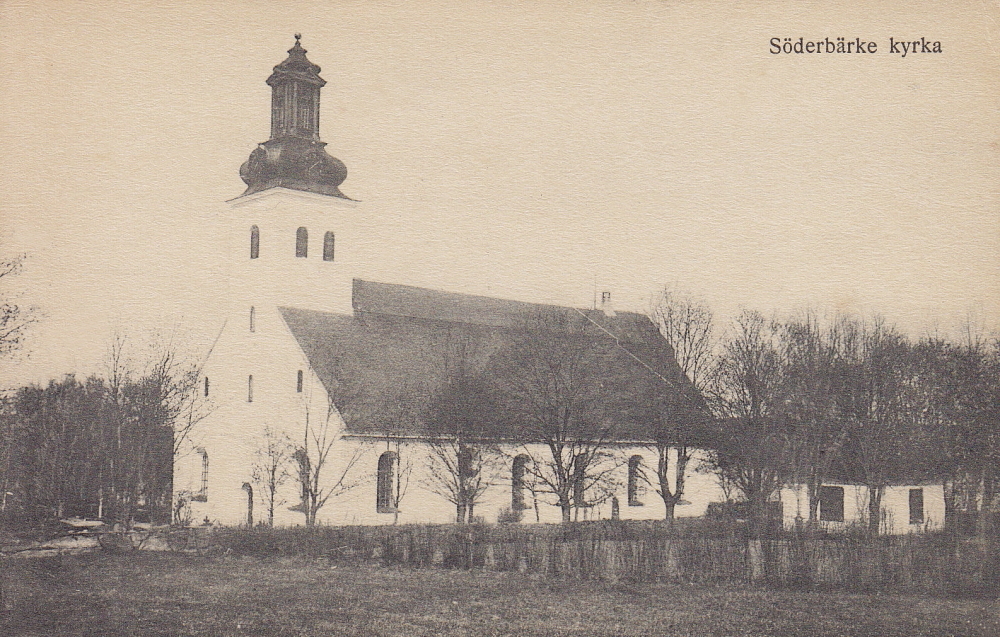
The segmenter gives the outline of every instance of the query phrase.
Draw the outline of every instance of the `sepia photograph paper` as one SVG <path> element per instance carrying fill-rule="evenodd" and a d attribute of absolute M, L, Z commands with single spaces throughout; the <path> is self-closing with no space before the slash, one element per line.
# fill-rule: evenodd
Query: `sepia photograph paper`
<path fill-rule="evenodd" d="M 1000 6 L 994 0 L 724 3 L 695 0 L 296 2 L 2 0 L 0 9 L 0 513 L 0 633 L 18 635 L 987 635 L 1000 634 L 1000 49 Z"/>

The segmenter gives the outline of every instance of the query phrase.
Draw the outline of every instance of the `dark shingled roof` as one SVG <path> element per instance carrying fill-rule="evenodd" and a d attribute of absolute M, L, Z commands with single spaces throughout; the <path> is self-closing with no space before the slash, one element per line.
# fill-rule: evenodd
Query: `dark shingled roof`
<path fill-rule="evenodd" d="M 672 350 L 646 315 L 621 311 L 612 317 L 599 310 L 585 310 L 461 294 L 354 279 L 353 292 L 354 316 L 284 307 L 280 308 L 283 318 L 326 389 L 344 415 L 350 432 L 401 435 L 427 435 L 422 419 L 404 416 L 419 411 L 403 407 L 425 403 L 449 378 L 447 353 L 458 341 L 466 343 L 470 365 L 481 370 L 504 344 L 524 333 L 532 320 L 552 318 L 551 325 L 571 326 L 575 332 L 609 345 L 616 341 L 614 364 L 636 391 L 665 390 L 678 413 L 703 414 L 703 401 L 676 364 Z M 634 421 L 619 428 L 616 436 L 623 440 L 651 440 L 653 435 Z M 491 436 L 510 438 L 509 431 L 491 431 Z"/>

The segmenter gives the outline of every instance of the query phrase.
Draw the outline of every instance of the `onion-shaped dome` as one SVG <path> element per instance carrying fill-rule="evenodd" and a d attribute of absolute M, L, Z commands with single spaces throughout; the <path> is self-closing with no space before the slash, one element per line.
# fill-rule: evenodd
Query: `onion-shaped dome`
<path fill-rule="evenodd" d="M 322 142 L 288 136 L 260 144 L 240 168 L 240 176 L 248 187 L 244 195 L 250 194 L 274 187 L 282 187 L 344 198 L 348 198 L 338 189 L 347 176 L 347 168 L 343 162 L 327 153 Z"/>

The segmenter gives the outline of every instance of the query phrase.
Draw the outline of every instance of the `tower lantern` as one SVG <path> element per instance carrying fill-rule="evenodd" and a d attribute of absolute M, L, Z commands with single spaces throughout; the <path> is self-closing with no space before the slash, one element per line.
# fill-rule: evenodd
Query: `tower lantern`
<path fill-rule="evenodd" d="M 295 136 L 319 142 L 319 112 L 320 90 L 326 83 L 319 75 L 321 68 L 308 60 L 300 43 L 301 35 L 296 33 L 294 46 L 288 51 L 289 56 L 285 61 L 274 67 L 273 72 L 266 82 L 272 89 L 271 139 L 276 139 L 285 136 Z"/>
<path fill-rule="evenodd" d="M 327 83 L 319 75 L 321 68 L 307 59 L 305 50 L 301 45 L 301 34 L 295 34 L 295 44 L 288 51 L 288 57 L 274 68 L 266 83 L 272 88 L 271 113 L 271 133 L 269 141 L 260 144 L 240 168 L 240 176 L 247 185 L 244 196 L 275 187 L 281 187 L 348 199 L 338 188 L 347 177 L 347 169 L 343 162 L 329 155 L 324 148 L 326 144 L 319 139 L 320 90 Z"/>

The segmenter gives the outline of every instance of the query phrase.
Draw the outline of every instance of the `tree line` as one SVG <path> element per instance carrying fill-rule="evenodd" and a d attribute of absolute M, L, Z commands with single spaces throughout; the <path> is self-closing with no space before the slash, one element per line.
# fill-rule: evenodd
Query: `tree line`
<path fill-rule="evenodd" d="M 116 335 L 109 349 L 105 373 L 80 379 L 71 374 L 42 386 L 32 384 L 7 393 L 0 404 L 0 513 L 5 519 L 35 522 L 54 517 L 76 516 L 127 521 L 169 521 L 173 495 L 172 480 L 174 459 L 196 423 L 205 415 L 205 406 L 198 401 L 196 366 L 181 359 L 171 347 L 153 347 L 146 359 L 136 364 L 126 356 L 126 338 Z"/>
<path fill-rule="evenodd" d="M 709 466 L 736 498 L 749 503 L 761 522 L 768 503 L 786 485 L 804 485 L 808 496 L 808 523 L 819 520 L 820 487 L 826 482 L 846 482 L 864 485 L 868 492 L 867 526 L 872 534 L 879 532 L 882 496 L 889 485 L 933 481 L 945 484 L 946 518 L 992 506 L 995 497 L 1000 441 L 1000 344 L 968 326 L 962 338 L 954 340 L 932 335 L 911 339 L 879 317 L 837 316 L 824 320 L 815 313 L 768 319 L 758 312 L 744 311 L 731 321 L 717 341 L 692 335 L 713 334 L 710 311 L 689 296 L 668 289 L 662 294 L 653 315 L 678 354 L 682 367 L 694 342 L 699 364 L 685 369 L 704 395 L 714 421 Z"/>

